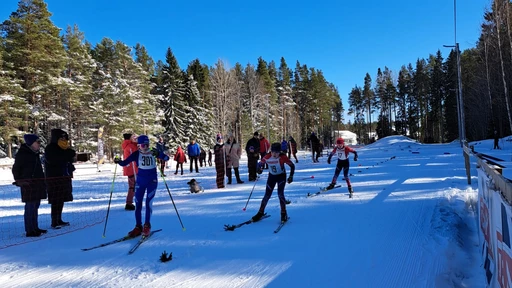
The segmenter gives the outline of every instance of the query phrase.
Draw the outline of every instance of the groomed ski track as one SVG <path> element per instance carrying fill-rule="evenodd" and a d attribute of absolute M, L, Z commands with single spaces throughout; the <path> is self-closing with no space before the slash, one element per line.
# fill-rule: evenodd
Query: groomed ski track
<path fill-rule="evenodd" d="M 473 256 L 474 228 L 463 223 L 465 216 L 454 210 L 450 204 L 450 194 L 463 193 L 467 188 L 461 149 L 457 144 L 435 145 L 400 143 L 389 147 L 376 145 L 358 149 L 359 162 L 351 161 L 352 184 L 354 188 L 354 197 L 349 199 L 345 182 L 340 174 L 338 184 L 344 185 L 311 198 L 306 197 L 308 192 L 314 193 L 329 183 L 334 172 L 336 159 L 328 166 L 324 155 L 318 163 L 311 163 L 311 155 L 305 154 L 297 165 L 295 182 L 286 186 L 285 196 L 293 202 L 288 205 L 288 213 L 293 220 L 277 234 L 272 233 L 279 223 L 279 217 L 272 217 L 233 231 L 224 231 L 223 225 L 243 222 L 256 213 L 264 191 L 267 170 L 262 174 L 246 212 L 242 211 L 254 181 L 239 185 L 227 185 L 225 189 L 214 189 L 214 166 L 201 173 L 180 178 L 166 177 L 186 230 L 182 231 L 161 177 L 153 209 L 152 226 L 162 228 L 162 232 L 155 234 L 132 255 L 126 253 L 137 240 L 131 240 L 86 252 L 79 249 L 120 237 L 133 227 L 133 212 L 116 210 L 109 217 L 107 239 L 102 239 L 103 224 L 61 236 L 0 250 L 0 282 L 5 287 L 324 287 L 438 287 L 467 278 L 460 262 L 477 261 Z M 198 179 L 207 191 L 196 195 L 185 193 L 187 187 L 176 187 L 171 179 L 187 182 L 192 177 Z M 265 212 L 279 216 L 279 204 L 275 190 Z M 450 249 L 467 251 L 468 259 L 454 259 L 450 257 Z M 158 262 L 159 256 L 165 250 L 173 253 L 173 260 L 166 263 Z M 244 182 L 247 176 L 246 161 L 240 164 Z M 314 180 L 297 180 L 312 175 Z M 124 201 L 122 193 L 116 200 L 120 203 Z M 411 148 L 422 153 L 412 155 Z M 455 224 L 465 227 L 462 232 Z"/>

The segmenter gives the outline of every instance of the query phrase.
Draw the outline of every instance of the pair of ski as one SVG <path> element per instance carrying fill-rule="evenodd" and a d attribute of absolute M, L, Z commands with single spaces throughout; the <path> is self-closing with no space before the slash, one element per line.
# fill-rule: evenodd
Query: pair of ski
<path fill-rule="evenodd" d="M 324 187 L 320 189 L 320 191 L 313 193 L 309 193 L 308 192 L 307 197 L 313 197 L 330 190 L 341 187 L 341 185 L 337 185 L 330 189 L 326 189 L 329 187 Z"/>
<path fill-rule="evenodd" d="M 239 224 L 233 225 L 224 225 L 225 232 L 226 231 L 233 231 L 236 229 L 248 224 L 250 224 L 254 222 L 256 222 L 251 219 L 250 220 L 243 222 Z M 274 233 L 278 233 L 281 229 L 287 222 L 287 221 L 285 222 L 281 222 L 278 227 L 274 230 Z M 269 217 L 272 216 L 268 214 L 264 214 L 261 218 L 260 220 L 256 221 L 257 222 L 261 221 L 261 220 Z"/>
<path fill-rule="evenodd" d="M 82 251 L 88 251 L 99 248 L 108 246 L 117 243 L 123 242 L 129 240 L 137 238 L 135 237 L 131 237 L 127 235 L 118 239 L 113 240 L 109 242 L 104 243 L 88 248 L 82 248 Z M 128 254 L 132 254 L 137 250 L 139 246 L 152 236 L 154 233 L 162 231 L 162 229 L 157 229 L 159 230 L 154 230 L 147 236 L 141 236 L 139 240 L 129 251 Z"/>
<path fill-rule="evenodd" d="M 341 185 L 337 185 L 330 189 L 327 189 L 327 187 L 321 188 L 320 191 L 313 193 L 309 193 L 308 192 L 307 197 L 313 197 L 323 193 L 330 190 L 341 187 Z M 353 196 L 353 191 L 349 191 L 349 198 L 352 198 Z"/>

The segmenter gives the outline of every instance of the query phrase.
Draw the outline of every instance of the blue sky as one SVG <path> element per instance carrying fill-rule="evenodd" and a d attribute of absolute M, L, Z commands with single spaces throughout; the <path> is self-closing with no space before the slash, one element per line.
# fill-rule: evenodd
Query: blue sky
<path fill-rule="evenodd" d="M 323 71 L 327 80 L 337 85 L 344 104 L 344 109 L 348 110 L 347 95 L 356 84 L 362 86 L 364 77 L 367 71 L 374 80 L 378 68 L 386 66 L 397 73 L 402 64 L 415 63 L 417 58 L 424 58 L 440 49 L 445 57 L 450 51 L 443 44 L 454 44 L 454 25 L 453 0 L 414 1 L 406 0 L 380 1 L 283 1 L 276 0 L 242 1 L 228 0 L 224 1 L 121 0 L 47 0 L 49 10 L 53 13 L 52 20 L 59 27 L 64 29 L 68 25 L 77 24 L 90 43 L 97 44 L 104 36 L 133 46 L 138 42 L 144 45 L 155 60 L 164 59 L 166 48 L 171 47 L 182 68 L 197 57 L 204 63 L 212 66 L 220 57 L 232 66 L 237 62 L 255 64 L 259 56 L 268 61 L 273 60 L 278 64 L 281 57 L 285 57 L 289 66 L 293 68 L 297 60 Z M 462 49 L 473 47 L 478 38 L 485 8 L 489 6 L 489 0 L 457 1 L 457 39 Z M 17 7 L 18 0 L 3 0 L 0 9 L 0 20 L 5 20 Z"/>

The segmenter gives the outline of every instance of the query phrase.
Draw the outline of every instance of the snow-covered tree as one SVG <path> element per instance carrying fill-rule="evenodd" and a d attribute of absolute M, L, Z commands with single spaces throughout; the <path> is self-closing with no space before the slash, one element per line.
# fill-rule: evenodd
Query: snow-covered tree
<path fill-rule="evenodd" d="M 58 100 L 55 96 L 55 92 L 62 80 L 61 75 L 67 59 L 59 33 L 59 28 L 54 25 L 50 19 L 51 14 L 47 8 L 47 4 L 42 0 L 23 0 L 18 3 L 18 9 L 10 15 L 9 19 L 3 22 L 1 29 L 5 39 L 5 60 L 12 64 L 17 78 L 22 80 L 21 85 L 24 89 L 24 99 L 29 103 L 30 113 L 24 114 L 24 130 L 48 136 L 49 129 L 47 120 L 51 115 L 54 106 Z"/>

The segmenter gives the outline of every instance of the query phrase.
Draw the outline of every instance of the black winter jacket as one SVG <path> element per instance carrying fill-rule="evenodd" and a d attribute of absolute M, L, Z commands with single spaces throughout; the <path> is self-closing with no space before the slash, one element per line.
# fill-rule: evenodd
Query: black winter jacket
<path fill-rule="evenodd" d="M 249 139 L 246 145 L 245 149 L 248 157 L 254 157 L 258 158 L 259 157 L 260 147 L 260 140 L 253 137 L 250 139 Z M 254 152 L 251 153 L 250 150 L 252 148 Z"/>
<path fill-rule="evenodd" d="M 21 188 L 21 194 L 22 202 L 29 202 L 47 198 L 45 179 L 39 152 L 33 151 L 30 147 L 25 144 L 23 144 L 20 148 L 15 157 L 15 161 L 12 170 L 13 176 L 15 181 L 15 184 Z"/>
<path fill-rule="evenodd" d="M 73 200 L 71 179 L 73 174 L 72 173 L 75 169 L 72 163 L 76 154 L 74 150 L 70 148 L 68 149 L 63 149 L 58 146 L 58 141 L 64 131 L 57 129 L 52 129 L 51 142 L 45 149 L 45 171 L 47 179 L 48 189 L 48 199 L 49 203 L 67 202 Z"/>

